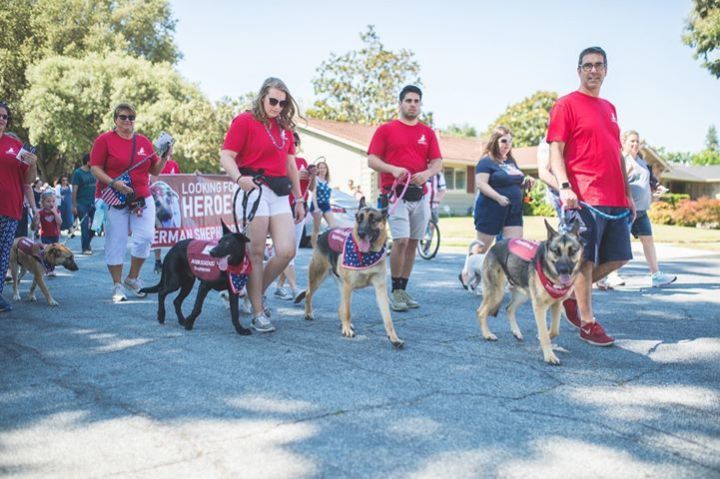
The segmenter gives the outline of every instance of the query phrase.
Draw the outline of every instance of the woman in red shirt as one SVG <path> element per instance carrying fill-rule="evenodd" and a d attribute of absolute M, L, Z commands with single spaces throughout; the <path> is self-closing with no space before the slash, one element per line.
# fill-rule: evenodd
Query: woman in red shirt
<path fill-rule="evenodd" d="M 294 156 L 293 130 L 295 126 L 293 118 L 298 110 L 297 105 L 284 82 L 276 78 L 268 78 L 264 82 L 253 104 L 252 110 L 240 114 L 231 123 L 222 148 L 220 158 L 221 165 L 233 181 L 247 193 L 257 188 L 252 175 L 262 172 L 266 177 L 288 183 L 295 199 L 291 208 L 286 196 L 291 191 L 274 191 L 267 185 L 263 183 L 261 201 L 254 219 L 249 226 L 250 245 L 249 251 L 252 268 L 248 285 L 248 291 L 253 310 L 252 328 L 260 332 L 271 332 L 275 330 L 269 318 L 269 311 L 264 304 L 264 291 L 283 270 L 295 255 L 294 240 L 294 225 L 306 216 Z M 269 232 L 276 252 L 263 268 L 263 261 L 266 238 Z M 257 196 L 252 193 L 248 203 L 252 204 Z M 242 217 L 242 206 L 238 204 L 238 217 Z"/>
<path fill-rule="evenodd" d="M 132 105 L 124 103 L 116 106 L 113 117 L 115 126 L 111 131 L 102 134 L 95 140 L 90 156 L 91 171 L 97 179 L 96 198 L 100 198 L 105 188 L 109 187 L 124 195 L 134 194 L 134 201 L 139 200 L 138 204 L 132 206 L 110 207 L 106 213 L 105 236 L 105 259 L 114 284 L 112 300 L 116 303 L 126 300 L 125 287 L 129 289 L 139 297 L 144 297 L 146 293 L 140 293 L 142 285 L 138 277 L 142 266 L 149 254 L 155 231 L 155 206 L 149 187 L 149 175 L 159 175 L 169 154 L 162 159 L 155 155 L 152 143 L 145 136 L 135 133 L 134 128 L 136 113 Z M 132 232 L 130 272 L 124 281 L 124 286 L 121 282 L 124 259 L 130 232 Z M 117 178 L 132 167 L 129 184 Z"/>

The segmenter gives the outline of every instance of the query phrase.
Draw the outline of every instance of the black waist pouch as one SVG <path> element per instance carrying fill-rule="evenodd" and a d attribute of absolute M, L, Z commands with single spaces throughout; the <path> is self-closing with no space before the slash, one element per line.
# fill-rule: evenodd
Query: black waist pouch
<path fill-rule="evenodd" d="M 413 184 L 409 184 L 405 193 L 402 197 L 405 201 L 414 202 L 420 201 L 424 195 L 424 187 Z M 399 198 L 402 193 L 404 186 L 398 185 L 396 189 L 395 193 Z"/>
<path fill-rule="evenodd" d="M 289 178 L 285 176 L 270 176 L 264 175 L 264 170 L 257 171 L 245 168 L 240 168 L 240 173 L 243 175 L 248 175 L 253 177 L 260 176 L 262 183 L 266 184 L 277 196 L 288 196 L 292 190 L 292 184 Z"/>

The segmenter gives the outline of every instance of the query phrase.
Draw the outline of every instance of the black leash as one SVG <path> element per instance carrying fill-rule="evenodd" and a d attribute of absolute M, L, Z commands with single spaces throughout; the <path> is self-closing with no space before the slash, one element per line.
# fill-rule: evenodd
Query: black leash
<path fill-rule="evenodd" d="M 246 233 L 247 224 L 253 220 L 259 206 L 262 194 L 262 183 L 265 181 L 263 173 L 259 173 L 253 176 L 253 183 L 258 187 L 249 191 L 242 190 L 244 189 L 238 187 L 234 195 L 233 202 L 233 218 L 236 229 L 236 232 Z M 242 208 L 243 208 L 242 227 L 242 231 L 239 227 L 237 216 L 236 207 L 237 201 L 240 191 L 243 191 Z M 257 189 L 258 194 L 256 200 L 254 201 L 248 214 L 247 210 L 250 194 Z"/>

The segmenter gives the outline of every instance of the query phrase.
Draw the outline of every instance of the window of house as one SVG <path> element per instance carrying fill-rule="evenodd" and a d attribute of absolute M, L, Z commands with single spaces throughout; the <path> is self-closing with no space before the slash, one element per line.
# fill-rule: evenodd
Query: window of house
<path fill-rule="evenodd" d="M 445 178 L 446 186 L 447 190 L 451 190 L 455 189 L 455 185 L 454 170 L 453 168 L 444 168 L 443 173 Z"/>
<path fill-rule="evenodd" d="M 466 173 L 465 169 L 458 168 L 446 167 L 443 172 L 445 178 L 447 190 L 456 190 L 465 191 L 467 186 L 467 182 Z"/>

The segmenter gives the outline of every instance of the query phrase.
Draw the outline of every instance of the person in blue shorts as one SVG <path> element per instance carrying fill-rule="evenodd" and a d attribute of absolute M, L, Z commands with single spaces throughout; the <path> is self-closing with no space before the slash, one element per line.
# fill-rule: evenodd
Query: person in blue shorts
<path fill-rule="evenodd" d="M 313 216 L 313 230 L 311 238 L 311 243 L 314 248 L 318 235 L 323 217 L 330 228 L 334 227 L 336 223 L 334 216 L 331 210 L 330 200 L 332 189 L 329 184 L 330 180 L 329 168 L 326 161 L 316 161 L 315 165 L 316 169 L 316 175 L 313 193 L 313 198 L 310 210 Z"/>

